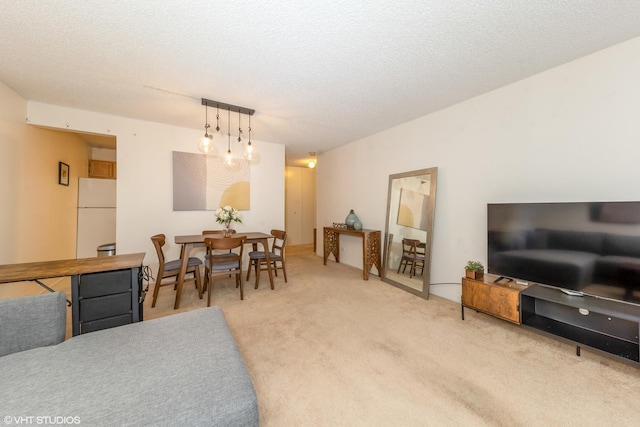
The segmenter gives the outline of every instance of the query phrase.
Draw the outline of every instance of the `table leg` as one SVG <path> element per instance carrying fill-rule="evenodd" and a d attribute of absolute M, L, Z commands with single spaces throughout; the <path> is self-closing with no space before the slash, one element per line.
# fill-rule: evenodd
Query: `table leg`
<path fill-rule="evenodd" d="M 177 279 L 177 283 L 176 296 L 175 300 L 174 309 L 178 309 L 179 307 L 184 279 L 186 273 L 189 253 L 190 253 L 193 246 L 192 244 L 183 244 L 181 250 L 180 260 L 181 260 L 180 270 Z"/>
<path fill-rule="evenodd" d="M 368 280 L 369 276 L 369 262 L 368 264 L 369 256 L 369 252 L 368 254 L 369 247 L 368 236 L 369 235 L 365 234 L 362 239 L 362 251 L 363 263 L 362 261 L 363 269 L 363 280 Z"/>
<path fill-rule="evenodd" d="M 381 254 L 380 250 L 381 240 L 381 234 L 378 232 L 374 232 L 370 233 L 366 233 L 363 237 L 363 276 L 364 280 L 368 280 L 371 269 L 375 264 L 379 277 L 381 274 Z"/>
<path fill-rule="evenodd" d="M 340 249 L 339 234 L 334 232 L 325 230 L 323 238 L 324 256 L 324 266 L 326 264 L 329 254 L 333 254 L 336 262 L 339 263 L 340 261 Z"/>

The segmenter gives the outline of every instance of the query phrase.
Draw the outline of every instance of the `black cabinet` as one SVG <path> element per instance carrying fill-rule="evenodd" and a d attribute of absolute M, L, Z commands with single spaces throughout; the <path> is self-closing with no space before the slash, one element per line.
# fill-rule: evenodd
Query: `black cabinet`
<path fill-rule="evenodd" d="M 576 344 L 579 351 L 581 345 L 640 364 L 640 347 L 639 343 L 640 327 L 640 306 L 585 295 L 581 296 L 569 295 L 557 289 L 534 285 L 520 292 L 520 316 L 521 324 L 567 340 Z"/>
<path fill-rule="evenodd" d="M 141 296 L 142 282 L 140 274 L 140 267 L 134 267 L 125 269 L 73 275 L 71 278 L 72 282 L 72 331 L 74 336 L 80 334 L 140 321 L 142 320 L 142 300 Z"/>

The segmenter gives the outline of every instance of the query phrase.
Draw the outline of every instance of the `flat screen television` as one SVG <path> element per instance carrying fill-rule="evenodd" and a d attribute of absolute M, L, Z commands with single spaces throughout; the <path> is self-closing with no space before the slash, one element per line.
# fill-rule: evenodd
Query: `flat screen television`
<path fill-rule="evenodd" d="M 488 232 L 488 273 L 507 279 L 558 288 L 572 295 L 588 295 L 640 305 L 640 202 L 567 202 L 563 203 L 490 203 L 487 208 Z"/>

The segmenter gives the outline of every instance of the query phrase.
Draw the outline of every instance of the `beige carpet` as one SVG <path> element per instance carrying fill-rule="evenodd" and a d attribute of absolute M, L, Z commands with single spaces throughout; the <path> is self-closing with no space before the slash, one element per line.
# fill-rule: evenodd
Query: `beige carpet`
<path fill-rule="evenodd" d="M 580 358 L 575 355 L 575 346 L 467 309 L 461 321 L 459 304 L 433 296 L 427 302 L 384 283 L 375 276 L 364 282 L 360 270 L 332 262 L 324 267 L 321 258 L 309 253 L 288 257 L 288 284 L 279 276 L 272 292 L 264 272 L 260 289 L 253 290 L 253 280 L 246 288 L 244 302 L 230 281 L 217 283 L 213 296 L 214 303 L 222 307 L 253 379 L 259 401 L 262 426 L 443 426 L 495 425 L 512 426 L 640 426 L 640 368 L 584 349 Z M 176 313 L 172 310 L 174 294 L 170 288 L 162 288 L 156 309 L 150 309 L 150 296 L 145 303 L 145 319 Z M 182 311 L 206 306 L 206 298 L 200 301 L 194 288 L 184 290 Z M 185 349 L 184 363 L 189 363 L 190 353 Z"/>

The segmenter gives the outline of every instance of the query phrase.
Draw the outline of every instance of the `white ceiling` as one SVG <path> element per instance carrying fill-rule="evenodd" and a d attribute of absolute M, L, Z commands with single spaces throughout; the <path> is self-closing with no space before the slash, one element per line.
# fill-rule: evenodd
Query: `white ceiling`
<path fill-rule="evenodd" d="M 0 0 L 0 79 L 26 99 L 203 130 L 204 120 L 202 97 L 257 110 L 252 119 L 252 139 L 286 144 L 287 164 L 294 165 L 312 150 L 320 153 L 443 108 L 615 44 L 640 36 L 640 0 L 563 0 L 364 0 L 357 2 L 333 0 L 270 0 L 241 2 L 229 0 L 86 0 L 80 1 L 58 0 L 27 1 Z"/>

